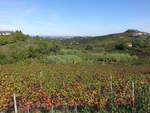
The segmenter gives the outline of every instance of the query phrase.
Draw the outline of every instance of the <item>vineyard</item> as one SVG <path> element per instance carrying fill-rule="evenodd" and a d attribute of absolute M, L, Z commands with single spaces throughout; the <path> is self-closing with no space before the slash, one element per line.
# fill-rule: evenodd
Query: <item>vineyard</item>
<path fill-rule="evenodd" d="M 14 93 L 16 100 L 16 105 L 19 113 L 68 113 L 72 112 L 79 113 L 138 113 L 150 113 L 150 66 L 119 66 L 91 64 L 43 64 L 36 63 L 34 64 L 12 64 L 4 65 L 0 66 L 0 112 L 5 113 L 14 113 Z"/>
<path fill-rule="evenodd" d="M 137 2 L 133 0 L 50 0 L 1 0 L 0 5 L 0 73 L 0 113 L 150 113 L 150 26 L 150 21 L 147 20 L 150 19 L 150 0 L 141 0 Z"/>

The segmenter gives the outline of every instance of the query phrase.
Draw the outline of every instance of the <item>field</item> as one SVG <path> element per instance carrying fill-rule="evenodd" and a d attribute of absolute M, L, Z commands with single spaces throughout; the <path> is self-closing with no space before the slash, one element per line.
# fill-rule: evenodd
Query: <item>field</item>
<path fill-rule="evenodd" d="M 23 112 L 35 112 L 50 113 L 54 112 L 59 113 L 66 112 L 70 113 L 71 110 L 74 110 L 74 112 L 85 113 L 133 113 L 150 113 L 150 66 L 146 65 L 138 66 L 128 66 L 88 64 L 51 64 L 34 63 L 30 64 L 8 64 L 0 66 L 0 111 L 6 112 L 10 113 L 10 112 L 14 111 L 14 106 L 13 95 L 15 92 L 18 110 L 18 111 Z"/>
<path fill-rule="evenodd" d="M 150 113 L 150 56 L 149 52 L 150 48 L 150 36 L 145 34 L 139 37 L 134 36 L 132 35 L 138 31 L 131 31 L 127 31 L 122 33 L 97 37 L 78 37 L 67 39 L 68 38 L 60 39 L 53 39 L 38 37 L 39 36 L 32 37 L 24 34 L 20 31 L 17 31 L 9 36 L 1 36 L 0 45 L 0 113 L 14 113 L 15 110 L 21 113 L 93 113 Z M 128 44 L 132 44 L 132 47 L 129 47 Z"/>

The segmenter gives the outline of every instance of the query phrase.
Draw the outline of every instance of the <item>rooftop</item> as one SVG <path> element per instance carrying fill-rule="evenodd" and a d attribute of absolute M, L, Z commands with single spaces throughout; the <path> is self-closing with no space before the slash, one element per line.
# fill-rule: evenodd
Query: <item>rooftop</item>
<path fill-rule="evenodd" d="M 13 33 L 13 31 L 0 31 L 0 33 Z"/>

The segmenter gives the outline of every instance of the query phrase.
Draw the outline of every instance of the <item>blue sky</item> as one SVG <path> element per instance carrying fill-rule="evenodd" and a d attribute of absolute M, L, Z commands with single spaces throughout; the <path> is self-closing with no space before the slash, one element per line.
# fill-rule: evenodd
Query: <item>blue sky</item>
<path fill-rule="evenodd" d="M 122 32 L 125 30 L 133 28 L 134 29 L 138 29 L 143 31 L 150 32 L 150 0 L 1 0 L 0 5 L 0 30 L 22 30 L 24 33 L 32 35 L 70 35 L 98 35 L 102 35 L 111 33 Z"/>

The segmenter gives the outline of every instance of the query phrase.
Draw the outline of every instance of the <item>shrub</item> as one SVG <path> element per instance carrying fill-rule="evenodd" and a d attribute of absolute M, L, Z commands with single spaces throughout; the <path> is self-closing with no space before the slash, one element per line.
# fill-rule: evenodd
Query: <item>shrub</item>
<path fill-rule="evenodd" d="M 40 60 L 44 63 L 65 63 L 63 64 L 71 63 L 75 64 L 83 61 L 82 60 L 80 57 L 73 55 L 57 55 L 55 56 L 48 56 L 45 58 Z"/>
<path fill-rule="evenodd" d="M 57 54 L 60 48 L 60 47 L 55 44 L 52 44 L 52 43 L 42 39 L 28 39 L 24 41 L 18 41 L 14 43 L 1 46 L 0 49 L 0 64 L 8 64 L 16 62 L 30 58 L 34 58 L 39 57 L 44 55 L 48 55 L 52 53 Z M 1 41 L 0 43 L 1 45 Z"/>
<path fill-rule="evenodd" d="M 150 37 L 146 39 L 145 42 L 145 46 L 149 48 L 150 46 Z"/>
<path fill-rule="evenodd" d="M 87 45 L 85 48 L 85 50 L 93 50 L 93 46 L 91 45 Z"/>
<path fill-rule="evenodd" d="M 112 62 L 129 62 L 135 60 L 139 59 L 138 58 L 137 56 L 132 56 L 128 54 L 120 53 L 113 53 L 109 54 L 105 54 L 101 55 L 98 59 L 99 61 Z"/>
<path fill-rule="evenodd" d="M 62 49 L 60 52 L 61 54 L 66 55 L 70 55 L 81 54 L 81 51 L 80 50 L 72 49 Z"/>
<path fill-rule="evenodd" d="M 126 43 L 122 43 L 117 45 L 116 44 L 115 49 L 120 50 L 124 50 L 128 48 L 128 45 Z"/>
<path fill-rule="evenodd" d="M 132 43 L 134 48 L 141 48 L 145 47 L 145 42 L 146 41 L 137 39 L 138 40 L 134 40 Z"/>
<path fill-rule="evenodd" d="M 55 55 L 60 52 L 60 46 L 59 45 L 54 43 L 55 44 L 52 44 L 51 48 L 50 46 L 50 51 L 54 53 Z"/>

